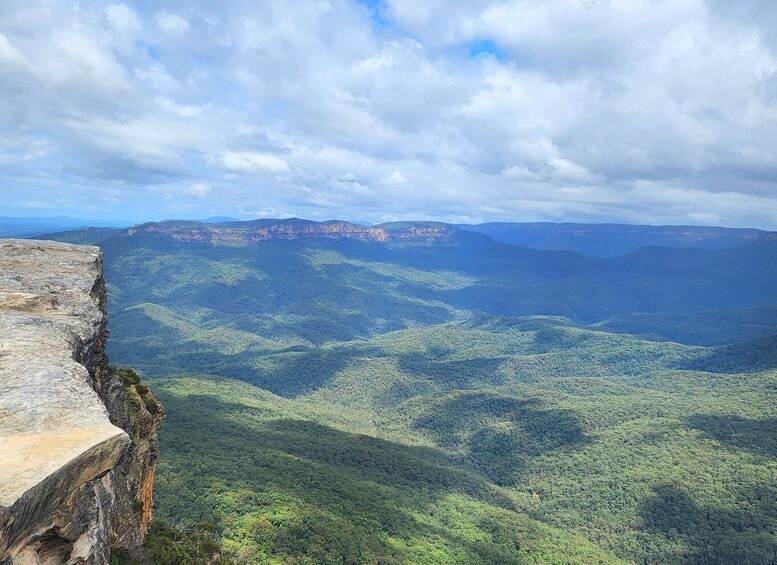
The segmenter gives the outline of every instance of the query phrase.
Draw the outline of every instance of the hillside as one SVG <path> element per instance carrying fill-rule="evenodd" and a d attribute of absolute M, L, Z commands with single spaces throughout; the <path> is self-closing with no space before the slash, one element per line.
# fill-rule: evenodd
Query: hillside
<path fill-rule="evenodd" d="M 151 227 L 117 233 L 102 242 L 112 311 L 110 355 L 115 362 L 134 366 L 155 384 L 168 411 L 158 472 L 159 512 L 178 524 L 213 523 L 225 548 L 245 562 L 380 563 L 673 563 L 771 563 L 777 558 L 776 420 L 773 314 L 777 292 L 777 246 L 768 240 L 722 250 L 647 248 L 616 258 L 595 258 L 576 253 L 525 249 L 447 226 L 399 224 L 379 228 L 403 236 L 376 240 L 347 225 L 341 238 L 331 224 L 259 222 L 252 226 L 219 224 L 204 238 L 202 224 Z M 258 240 L 246 240 L 245 233 L 286 234 Z"/>
<path fill-rule="evenodd" d="M 758 308 L 730 309 L 683 313 L 662 312 L 656 313 L 635 313 L 618 316 L 593 324 L 592 327 L 609 331 L 635 334 L 646 339 L 662 341 L 672 341 L 694 345 L 719 345 L 777 334 L 777 307 L 766 306 Z"/>
<path fill-rule="evenodd" d="M 543 222 L 525 223 L 494 222 L 474 225 L 464 224 L 457 226 L 462 229 L 486 234 L 497 241 L 531 248 L 549 250 L 571 250 L 598 257 L 611 257 L 625 254 L 642 247 L 655 246 L 681 248 L 724 249 L 737 247 L 755 241 L 768 233 L 755 229 L 742 229 L 705 226 L 655 226 L 612 224 L 584 224 Z"/>

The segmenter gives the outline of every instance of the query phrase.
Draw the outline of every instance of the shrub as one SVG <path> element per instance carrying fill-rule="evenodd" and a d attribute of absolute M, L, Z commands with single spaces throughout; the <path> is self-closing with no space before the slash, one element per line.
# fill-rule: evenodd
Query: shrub
<path fill-rule="evenodd" d="M 160 404 L 153 398 L 149 396 L 141 397 L 146 408 L 151 414 L 156 415 L 160 410 Z"/>
<path fill-rule="evenodd" d="M 136 385 L 140 384 L 140 378 L 138 374 L 132 369 L 127 367 L 121 367 L 109 366 L 109 374 L 117 376 L 121 379 L 125 386 L 129 386 Z"/>

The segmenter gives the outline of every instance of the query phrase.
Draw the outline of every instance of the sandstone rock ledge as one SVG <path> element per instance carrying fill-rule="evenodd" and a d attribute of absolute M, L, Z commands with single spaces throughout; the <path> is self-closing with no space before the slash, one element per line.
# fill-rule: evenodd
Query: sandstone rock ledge
<path fill-rule="evenodd" d="M 100 248 L 30 240 L 0 240 L 0 564 L 22 565 L 70 563 L 100 564 L 108 562 L 111 546 L 133 547 L 142 541 L 150 512 L 150 488 L 156 456 L 156 427 L 162 415 L 150 415 L 141 404 L 129 418 L 125 405 L 129 390 L 108 374 L 103 348 L 107 334 L 106 296 Z"/>

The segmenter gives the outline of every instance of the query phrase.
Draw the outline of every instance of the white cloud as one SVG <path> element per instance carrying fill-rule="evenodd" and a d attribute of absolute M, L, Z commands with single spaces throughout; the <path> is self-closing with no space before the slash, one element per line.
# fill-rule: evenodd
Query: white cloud
<path fill-rule="evenodd" d="M 382 177 L 381 181 L 386 184 L 402 185 L 407 184 L 407 181 L 403 174 L 399 171 L 393 171 L 389 175 Z"/>
<path fill-rule="evenodd" d="M 84 33 L 76 29 L 54 29 L 48 38 L 46 43 L 29 56 L 38 77 L 55 87 L 67 89 L 69 96 L 78 95 L 72 91 L 90 90 L 114 95 L 120 91 L 127 91 L 130 87 L 125 68 L 110 49 L 103 45 L 95 35 Z"/>
<path fill-rule="evenodd" d="M 0 33 L 0 70 L 10 70 L 27 67 L 28 63 L 27 58 L 15 48 L 4 34 Z"/>
<path fill-rule="evenodd" d="M 213 187 L 209 183 L 200 182 L 196 183 L 190 184 L 184 192 L 199 198 L 203 198 L 209 194 Z"/>
<path fill-rule="evenodd" d="M 161 64 L 153 63 L 147 67 L 134 69 L 133 73 L 136 78 L 147 84 L 153 89 L 162 92 L 170 91 L 180 87 L 180 82 L 173 78 Z"/>
<path fill-rule="evenodd" d="M 20 204 L 23 208 L 32 209 L 53 209 L 57 208 L 57 203 L 49 201 L 33 201 L 25 200 L 20 202 Z"/>
<path fill-rule="evenodd" d="M 246 174 L 259 173 L 281 173 L 289 171 L 289 165 L 285 160 L 270 154 L 245 151 L 239 152 L 226 152 L 220 155 L 219 162 L 222 168 L 231 172 Z"/>
<path fill-rule="evenodd" d="M 154 100 L 157 105 L 167 112 L 172 113 L 184 118 L 191 118 L 199 116 L 210 107 L 206 104 L 201 105 L 185 104 L 179 104 L 167 97 L 156 97 Z"/>
<path fill-rule="evenodd" d="M 0 125 L 3 135 L 0 186 L 20 187 L 30 202 L 53 202 L 52 195 L 67 194 L 69 204 L 87 210 L 94 183 L 116 190 L 101 205 L 106 214 L 125 215 L 120 202 L 141 202 L 132 195 L 169 194 L 145 214 L 240 215 L 269 210 L 314 218 L 405 219 L 419 213 L 436 219 L 637 221 L 647 223 L 719 221 L 726 224 L 777 227 L 777 24 L 773 2 L 746 0 L 736 9 L 722 0 L 616 0 L 597 2 L 554 0 L 481 0 L 470 2 L 387 0 L 380 10 L 384 23 L 372 22 L 369 10 L 354 2 L 267 2 L 116 4 L 10 0 L 4 4 L 0 27 Z M 476 56 L 479 49 L 494 56 Z"/>
<path fill-rule="evenodd" d="M 170 35 L 175 36 L 182 36 L 188 32 L 190 28 L 190 24 L 188 20 L 179 15 L 166 12 L 160 12 L 156 17 L 157 24 L 161 30 Z"/>
<path fill-rule="evenodd" d="M 125 4 L 114 4 L 108 6 L 105 10 L 106 15 L 113 28 L 122 33 L 135 30 L 141 28 L 141 23 L 137 13 Z"/>

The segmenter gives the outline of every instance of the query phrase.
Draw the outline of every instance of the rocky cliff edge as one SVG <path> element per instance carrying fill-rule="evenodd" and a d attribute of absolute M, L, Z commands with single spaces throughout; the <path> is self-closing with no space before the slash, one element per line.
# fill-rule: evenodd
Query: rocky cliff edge
<path fill-rule="evenodd" d="M 96 564 L 108 563 L 111 547 L 136 548 L 142 541 L 150 516 L 154 464 L 157 454 L 156 430 L 162 411 L 145 386 L 141 388 L 146 398 L 141 398 L 135 384 L 110 371 L 103 350 L 107 335 L 106 294 L 102 273 L 102 256 L 99 248 L 30 240 L 0 240 L 0 565 Z"/>

